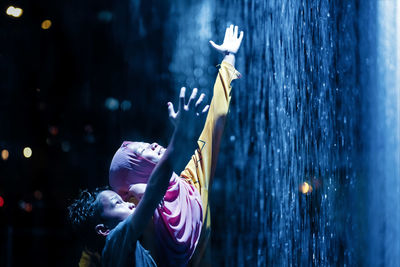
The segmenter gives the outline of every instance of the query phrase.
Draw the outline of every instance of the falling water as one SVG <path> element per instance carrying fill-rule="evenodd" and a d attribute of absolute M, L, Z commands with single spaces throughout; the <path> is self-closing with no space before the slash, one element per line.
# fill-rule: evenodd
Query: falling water
<path fill-rule="evenodd" d="M 245 31 L 245 38 L 237 60 L 237 68 L 244 76 L 233 85 L 232 102 L 211 198 L 213 227 L 212 242 L 215 265 L 236 266 L 343 266 L 387 264 L 392 267 L 399 263 L 399 202 L 399 167 L 389 168 L 389 165 L 399 166 L 399 81 L 390 77 L 399 77 L 395 62 L 396 47 L 389 44 L 396 44 L 395 33 L 385 35 L 385 28 L 393 22 L 395 17 L 388 17 L 385 23 L 377 23 L 388 11 L 397 9 L 384 6 L 383 2 L 395 5 L 395 1 L 382 1 L 378 15 L 375 1 L 340 0 L 294 1 L 256 1 L 246 0 L 216 1 L 207 0 L 200 2 L 173 2 L 170 9 L 169 30 L 176 38 L 172 48 L 173 56 L 169 66 L 175 89 L 183 85 L 204 87 L 209 93 L 217 70 L 212 66 L 218 63 L 211 49 L 204 49 L 209 38 L 221 43 L 225 27 L 233 23 Z M 378 74 L 386 81 L 377 87 Z M 377 184 L 376 177 L 386 180 Z M 386 163 L 377 165 L 381 160 Z"/>
<path fill-rule="evenodd" d="M 233 22 L 240 18 L 240 22 L 248 33 L 238 66 L 244 74 L 244 81 L 239 83 L 234 93 L 228 133 L 233 151 L 223 159 L 233 166 L 225 170 L 223 181 L 227 188 L 226 201 L 227 230 L 223 250 L 228 252 L 226 265 L 280 266 L 313 265 L 322 266 L 336 264 L 344 265 L 354 263 L 353 239 L 354 225 L 351 214 L 352 195 L 348 193 L 354 189 L 355 175 L 353 153 L 356 148 L 355 131 L 359 113 L 355 112 L 358 90 L 356 78 L 356 67 L 355 7 L 353 1 L 248 1 L 242 1 L 237 8 L 228 8 L 232 4 L 226 3 L 224 9 Z"/>
<path fill-rule="evenodd" d="M 368 141 L 366 160 L 368 164 L 368 186 L 369 224 L 369 233 L 368 238 L 369 255 L 368 259 L 371 266 L 400 266 L 400 260 L 400 64 L 400 3 L 396 1 L 378 1 L 376 8 L 377 12 L 376 33 L 377 37 L 375 49 L 376 57 L 376 68 L 365 68 L 373 73 L 369 75 L 371 83 L 367 88 L 365 100 L 368 104 L 367 109 L 368 123 L 366 123 L 366 130 Z"/>

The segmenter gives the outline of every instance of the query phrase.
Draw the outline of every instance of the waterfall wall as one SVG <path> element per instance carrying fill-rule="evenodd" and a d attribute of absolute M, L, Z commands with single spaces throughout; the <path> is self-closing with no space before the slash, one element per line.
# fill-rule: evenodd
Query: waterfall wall
<path fill-rule="evenodd" d="M 365 73 L 371 82 L 364 88 L 367 92 L 364 98 L 365 114 L 368 118 L 365 124 L 366 161 L 368 168 L 368 197 L 366 203 L 369 207 L 368 220 L 369 231 L 368 240 L 368 258 L 370 266 L 400 266 L 400 260 L 400 63 L 400 3 L 396 1 L 378 1 L 376 8 L 376 39 L 373 53 L 376 55 L 375 66 L 371 68 L 365 67 Z"/>
<path fill-rule="evenodd" d="M 171 2 L 167 39 L 173 55 L 169 67 L 173 86 L 178 90 L 180 86 L 198 87 L 209 93 L 215 78 L 217 58 L 212 50 L 205 47 L 209 38 L 221 43 L 226 25 L 237 24 L 246 33 L 237 61 L 237 68 L 244 76 L 233 84 L 232 102 L 211 197 L 213 229 L 212 240 L 213 259 L 217 265 L 236 266 L 327 266 L 380 265 L 395 266 L 399 264 L 399 202 L 400 153 L 399 74 L 398 66 L 399 58 L 399 9 L 396 1 L 341 1 L 337 0 L 295 1 L 206 0 L 199 2 Z"/>
<path fill-rule="evenodd" d="M 220 11 L 229 22 L 240 23 L 247 33 L 238 66 L 244 75 L 243 81 L 239 82 L 234 92 L 229 128 L 227 134 L 231 142 L 223 160 L 233 166 L 220 172 L 222 188 L 225 192 L 225 227 L 221 234 L 222 251 L 226 256 L 224 260 L 226 265 L 271 266 L 309 265 L 326 266 L 334 264 L 343 265 L 355 264 L 356 234 L 357 221 L 352 216 L 354 212 L 356 175 L 354 158 L 357 147 L 357 123 L 360 115 L 356 108 L 359 90 L 357 82 L 357 10 L 354 1 L 239 1 L 236 6 L 227 0 Z M 221 26 L 225 22 L 218 20 Z"/>

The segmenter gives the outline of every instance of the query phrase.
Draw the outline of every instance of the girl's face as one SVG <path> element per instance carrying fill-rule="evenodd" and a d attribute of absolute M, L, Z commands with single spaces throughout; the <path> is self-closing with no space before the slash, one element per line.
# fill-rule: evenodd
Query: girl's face
<path fill-rule="evenodd" d="M 166 149 L 160 145 L 156 143 L 148 144 L 150 143 L 140 142 L 133 142 L 128 145 L 130 149 L 140 156 L 157 164 L 162 157 Z"/>
<path fill-rule="evenodd" d="M 164 147 L 156 143 L 151 144 L 144 142 L 131 142 L 127 147 L 136 154 L 141 157 L 156 164 L 159 162 L 163 155 L 166 150 Z M 139 183 L 135 183 L 128 186 L 130 187 L 119 187 L 118 194 L 126 201 L 132 201 L 136 204 L 138 204 L 145 192 L 147 186 L 147 182 L 141 182 Z"/>

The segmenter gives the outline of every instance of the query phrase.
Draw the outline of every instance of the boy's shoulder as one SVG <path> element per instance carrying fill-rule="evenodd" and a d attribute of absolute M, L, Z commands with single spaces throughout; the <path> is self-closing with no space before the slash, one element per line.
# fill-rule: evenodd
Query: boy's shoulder
<path fill-rule="evenodd" d="M 138 240 L 134 240 L 133 236 L 135 236 L 129 226 L 129 216 L 128 218 L 119 223 L 115 228 L 111 230 L 106 239 L 106 242 L 102 254 L 102 262 L 103 266 L 156 266 L 155 262 L 148 251 L 143 248 Z"/>
<path fill-rule="evenodd" d="M 134 259 L 129 259 L 129 257 L 132 257 L 134 250 L 135 252 L 137 240 L 134 240 L 132 231 L 130 231 L 129 224 L 129 219 L 131 214 L 128 218 L 122 221 L 114 228 L 110 231 L 106 238 L 105 245 L 102 252 L 102 258 L 103 266 L 122 266 L 126 263 L 134 261 Z M 119 264 L 114 264 L 118 262 Z"/>

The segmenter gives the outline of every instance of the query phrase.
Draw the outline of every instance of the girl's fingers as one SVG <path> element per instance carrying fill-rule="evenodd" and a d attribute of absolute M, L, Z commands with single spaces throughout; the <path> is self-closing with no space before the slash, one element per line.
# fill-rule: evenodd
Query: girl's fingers
<path fill-rule="evenodd" d="M 212 41 L 211 40 L 209 41 L 212 46 L 217 50 L 222 50 L 221 46 L 216 44 Z"/>
<path fill-rule="evenodd" d="M 203 115 L 207 114 L 207 110 L 208 111 L 210 106 L 208 105 L 206 105 L 203 110 L 202 109 L 201 115 Z"/>
<path fill-rule="evenodd" d="M 196 109 L 196 111 L 198 110 L 204 99 L 205 95 L 203 92 L 198 99 L 195 105 Z"/>
<path fill-rule="evenodd" d="M 239 37 L 239 42 L 241 42 L 243 38 L 244 33 L 245 32 L 241 31 Z"/>
<path fill-rule="evenodd" d="M 179 102 L 179 110 L 182 110 L 184 108 L 185 104 L 185 94 L 186 88 L 184 87 L 182 87 L 180 91 Z"/>
<path fill-rule="evenodd" d="M 187 105 L 189 109 L 191 109 L 193 105 L 193 103 L 197 95 L 197 88 L 194 88 L 192 91 L 192 93 L 190 97 Z"/>
<path fill-rule="evenodd" d="M 175 118 L 176 114 L 174 110 L 173 104 L 170 102 L 168 102 L 168 109 L 169 117 L 171 118 Z"/>
<path fill-rule="evenodd" d="M 224 41 L 229 39 L 229 37 L 230 27 L 227 27 L 226 30 L 224 38 Z"/>

